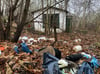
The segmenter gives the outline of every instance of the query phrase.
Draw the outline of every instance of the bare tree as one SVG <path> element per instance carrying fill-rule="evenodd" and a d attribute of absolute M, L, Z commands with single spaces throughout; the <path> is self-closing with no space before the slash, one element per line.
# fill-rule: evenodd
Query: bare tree
<path fill-rule="evenodd" d="M 69 5 L 70 3 L 69 8 L 72 12 L 73 14 L 73 18 L 75 15 L 75 19 L 73 19 L 77 21 L 77 22 L 73 24 L 76 25 L 77 28 L 75 29 L 87 29 L 85 28 L 89 25 L 87 24 L 93 23 L 93 19 L 96 12 L 96 9 L 98 9 L 98 5 L 97 5 L 99 1 L 100 0 L 76 0 L 78 1 L 74 0 L 70 0 L 70 1 Z M 75 28 L 75 27 L 74 26 L 74 28 Z"/>
<path fill-rule="evenodd" d="M 0 1 L 0 26 L 1 24 L 0 31 L 0 40 L 3 40 L 3 34 L 2 36 L 3 31 L 2 22 L 2 15 L 1 4 L 1 0 Z"/>
<path fill-rule="evenodd" d="M 11 41 L 16 42 L 17 42 L 19 37 L 20 36 L 23 29 L 25 25 L 25 22 L 27 18 L 29 8 L 30 2 L 30 0 L 26 0 L 25 5 L 24 12 L 23 13 L 21 22 L 17 27 L 16 34 L 15 32 L 14 39 Z"/>
<path fill-rule="evenodd" d="M 65 7 L 65 10 L 68 11 L 67 8 L 68 10 L 68 2 L 71 0 L 66 0 L 64 1 L 65 5 L 64 3 Z M 68 30 L 67 21 L 66 23 L 66 32 L 68 31 L 67 28 Z M 66 20 L 68 16 L 67 15 L 67 11 L 66 14 Z M 69 21 L 68 20 L 68 22 L 69 22 Z"/>
<path fill-rule="evenodd" d="M 11 1 L 10 4 L 11 5 L 9 9 L 9 10 L 8 23 L 7 22 L 6 33 L 6 39 L 8 40 L 10 37 L 10 27 L 12 23 L 12 22 L 14 19 L 14 13 L 16 9 L 17 5 L 19 1 L 20 0 L 15 0 L 15 2 L 13 6 L 12 0 L 9 1 Z"/>
<path fill-rule="evenodd" d="M 2 2 L 4 1 L 0 0 L 0 26 L 1 24 L 0 29 L 0 40 L 5 40 L 5 28 L 3 18 L 3 4 L 2 6 L 3 3 Z"/>

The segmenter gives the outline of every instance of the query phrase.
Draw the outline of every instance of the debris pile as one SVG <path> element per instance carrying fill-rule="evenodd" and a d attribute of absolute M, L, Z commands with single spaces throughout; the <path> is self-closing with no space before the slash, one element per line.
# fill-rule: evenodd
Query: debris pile
<path fill-rule="evenodd" d="M 10 74 L 15 73 L 26 74 L 41 74 L 45 71 L 44 70 L 42 67 L 43 61 L 43 56 L 40 55 L 39 50 L 39 49 L 50 46 L 55 40 L 53 39 L 55 38 L 42 36 L 35 38 L 36 37 L 32 37 L 22 36 L 24 37 L 20 37 L 18 43 L 4 42 L 0 42 L 0 73 L 3 74 Z M 67 60 L 71 61 L 69 62 L 72 63 L 74 62 L 74 64 L 83 65 L 85 65 L 81 63 L 88 60 L 91 64 L 92 63 L 94 64 L 91 66 L 95 66 L 98 67 L 98 63 L 96 62 L 100 59 L 99 55 L 100 57 L 99 51 L 100 53 L 99 44 L 100 44 L 98 38 L 99 40 L 99 36 L 95 37 L 97 36 L 84 35 L 86 36 L 78 34 L 76 38 L 76 34 L 70 34 L 69 36 L 65 34 L 61 35 L 62 34 L 58 35 L 58 41 L 55 43 L 54 48 L 56 48 L 60 50 L 61 52 L 61 60 L 59 60 L 59 63 L 61 68 L 68 65 L 68 61 L 66 64 L 66 60 Z M 73 61 L 73 60 L 69 60 L 70 59 L 74 56 L 74 61 L 75 60 L 75 56 L 79 56 L 80 54 L 80 57 L 78 57 L 78 63 L 76 58 L 76 62 Z M 98 71 L 98 74 L 100 73 L 100 71 L 99 73 L 100 68 L 99 68 L 92 70 L 97 74 Z M 67 70 L 63 69 L 63 73 Z M 55 57 L 55 53 L 53 56 Z M 85 64 L 87 64 L 86 62 Z M 69 65 L 71 66 L 71 64 Z"/>

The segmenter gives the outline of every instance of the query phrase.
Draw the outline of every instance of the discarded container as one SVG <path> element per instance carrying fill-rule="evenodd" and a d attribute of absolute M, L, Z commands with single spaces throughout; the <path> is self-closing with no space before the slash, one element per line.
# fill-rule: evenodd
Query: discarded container
<path fill-rule="evenodd" d="M 55 38 L 47 38 L 47 40 L 51 41 L 55 41 Z"/>
<path fill-rule="evenodd" d="M 23 43 L 29 39 L 27 38 L 29 37 L 25 36 L 23 38 L 22 36 L 22 41 Z"/>
<path fill-rule="evenodd" d="M 31 39 L 28 39 L 27 45 L 32 45 L 34 41 L 34 38 L 29 38 Z"/>
<path fill-rule="evenodd" d="M 0 45 L 0 50 L 3 51 L 6 49 L 4 47 Z"/>
<path fill-rule="evenodd" d="M 68 62 L 63 59 L 62 59 L 58 61 L 59 67 L 59 68 L 63 68 L 68 66 Z"/>
<path fill-rule="evenodd" d="M 19 40 L 22 40 L 22 37 L 19 37 Z"/>
<path fill-rule="evenodd" d="M 77 43 L 81 42 L 81 39 L 75 39 L 74 42 Z"/>
<path fill-rule="evenodd" d="M 39 36 L 38 41 L 43 40 L 47 40 L 47 38 L 45 37 L 40 37 Z"/>
<path fill-rule="evenodd" d="M 22 39 L 24 40 L 28 40 L 28 37 L 27 36 L 23 36 Z"/>
<path fill-rule="evenodd" d="M 34 41 L 34 38 L 30 38 L 29 40 L 28 38 L 28 42 Z"/>
<path fill-rule="evenodd" d="M 35 40 L 33 41 L 36 43 L 39 41 Z"/>
<path fill-rule="evenodd" d="M 77 45 L 73 47 L 73 50 L 76 52 L 82 51 L 82 46 L 81 45 Z"/>

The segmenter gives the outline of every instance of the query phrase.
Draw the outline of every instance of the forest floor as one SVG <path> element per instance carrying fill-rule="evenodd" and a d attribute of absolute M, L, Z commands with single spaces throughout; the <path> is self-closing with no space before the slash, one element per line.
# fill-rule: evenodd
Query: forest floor
<path fill-rule="evenodd" d="M 22 52 L 24 53 L 15 54 L 14 50 L 13 49 L 13 48 L 16 43 L 11 43 L 13 42 L 4 41 L 6 42 L 0 42 L 0 46 L 1 44 L 5 49 L 5 50 L 1 52 L 0 59 L 0 72 L 4 74 L 12 74 L 14 72 L 18 72 L 16 71 L 23 72 L 19 74 L 42 74 L 43 69 L 42 66 L 42 62 L 41 57 L 37 54 L 39 53 L 33 51 L 36 49 L 39 49 L 43 47 L 47 46 L 53 43 L 53 41 L 42 41 L 38 43 L 34 43 L 28 48 L 32 49 L 33 53 L 33 55 L 29 55 L 29 54 Z M 54 47 L 59 49 L 61 52 L 62 58 L 64 58 L 68 55 L 72 54 L 73 52 L 72 48 L 76 45 L 74 42 L 75 39 L 81 39 L 81 42 L 79 43 L 82 47 L 83 49 L 88 51 L 88 53 L 92 55 L 96 55 L 99 60 L 100 58 L 100 36 L 99 34 L 95 34 L 91 33 L 90 35 L 90 33 L 86 34 L 78 33 L 68 33 L 70 34 L 64 33 L 59 33 L 61 34 L 57 34 L 58 40 L 54 45 Z M 37 39 L 38 37 L 45 36 L 41 34 L 42 35 L 36 34 L 23 34 L 29 37 L 34 37 L 32 38 Z M 47 37 L 49 38 L 53 38 L 53 35 L 49 36 Z M 97 69 L 98 74 L 100 74 L 99 70 L 100 70 L 99 68 L 98 71 Z M 24 63 L 25 62 L 27 63 Z M 17 69 L 19 70 L 16 70 Z"/>

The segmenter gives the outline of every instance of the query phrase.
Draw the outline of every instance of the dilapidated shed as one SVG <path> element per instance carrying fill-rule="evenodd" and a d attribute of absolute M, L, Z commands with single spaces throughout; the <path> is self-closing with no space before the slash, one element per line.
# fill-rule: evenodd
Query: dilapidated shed
<path fill-rule="evenodd" d="M 70 21 L 71 23 L 70 19 L 67 18 L 69 18 L 68 13 L 69 12 L 65 10 L 60 8 L 52 7 L 48 9 L 48 7 L 44 7 L 44 8 L 39 9 L 32 12 L 34 18 L 38 16 L 39 14 L 44 13 L 37 18 L 34 20 L 34 27 L 36 31 L 46 32 L 45 31 L 45 27 L 48 23 L 48 26 L 47 27 L 51 29 L 49 30 L 53 32 L 53 26 L 55 25 L 57 29 L 56 29 L 58 33 L 65 31 L 66 31 L 66 27 L 70 27 L 70 23 L 71 25 Z M 47 8 L 48 10 L 43 13 L 44 10 L 46 10 Z"/>

